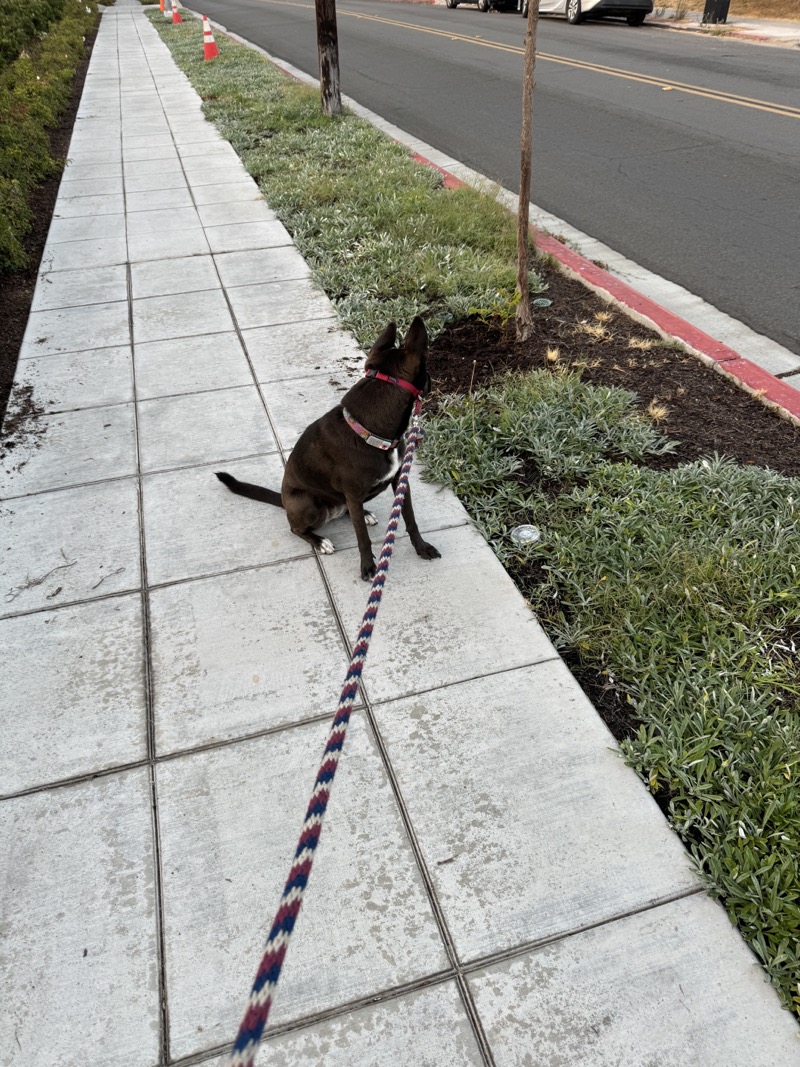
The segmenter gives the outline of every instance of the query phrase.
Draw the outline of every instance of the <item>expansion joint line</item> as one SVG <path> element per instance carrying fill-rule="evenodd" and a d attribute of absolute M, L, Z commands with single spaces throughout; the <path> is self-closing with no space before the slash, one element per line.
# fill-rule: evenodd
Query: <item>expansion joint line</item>
<path fill-rule="evenodd" d="M 415 449 L 423 434 L 415 416 L 407 441 L 394 501 L 366 607 L 310 799 L 292 864 L 251 991 L 249 1000 L 229 1060 L 229 1067 L 253 1067 L 254 1059 L 272 1004 L 290 938 L 296 923 L 320 838 L 322 824 L 345 739 L 353 705 L 355 700 L 382 596 L 401 512 L 408 489 L 409 474 Z"/>

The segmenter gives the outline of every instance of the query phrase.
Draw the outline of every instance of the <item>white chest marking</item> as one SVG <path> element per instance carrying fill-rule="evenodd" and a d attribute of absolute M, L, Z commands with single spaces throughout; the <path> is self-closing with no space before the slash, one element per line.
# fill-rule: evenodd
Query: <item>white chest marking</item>
<path fill-rule="evenodd" d="M 401 462 L 397 447 L 393 449 L 389 458 L 389 468 L 382 476 L 375 481 L 374 485 L 377 485 L 393 477 L 401 466 Z"/>

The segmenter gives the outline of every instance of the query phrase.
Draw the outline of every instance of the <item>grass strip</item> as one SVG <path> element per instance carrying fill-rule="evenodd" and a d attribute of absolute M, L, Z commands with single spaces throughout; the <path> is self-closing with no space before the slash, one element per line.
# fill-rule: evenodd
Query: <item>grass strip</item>
<path fill-rule="evenodd" d="M 343 322 L 366 347 L 391 319 L 407 324 L 417 314 L 424 314 L 430 334 L 477 308 L 507 314 L 515 292 L 516 233 L 514 219 L 491 199 L 471 189 L 446 190 L 438 173 L 414 163 L 406 150 L 388 139 L 367 122 L 347 112 L 334 120 L 321 115 L 319 91 L 296 82 L 255 52 L 219 34 L 220 57 L 204 65 L 201 25 L 192 19 L 175 27 L 154 12 L 149 17 L 204 101 L 203 110 L 234 148 L 311 266 L 316 281 L 332 299 Z"/>
<path fill-rule="evenodd" d="M 56 126 L 60 115 L 68 103 L 75 71 L 84 53 L 85 39 L 98 19 L 96 6 L 80 0 L 65 0 L 61 16 L 40 39 L 33 39 L 17 58 L 0 70 L 0 246 L 0 271 L 18 270 L 27 265 L 23 242 L 32 220 L 32 198 L 36 186 L 52 174 L 57 173 L 62 164 L 50 155 L 48 131 Z"/>
<path fill-rule="evenodd" d="M 507 380 L 468 398 L 450 400 L 430 422 L 424 450 L 430 479 L 452 485 L 560 648 L 605 675 L 630 704 L 641 727 L 623 746 L 626 757 L 661 801 L 704 875 L 766 968 L 786 1005 L 800 1011 L 800 876 L 796 861 L 800 843 L 798 644 L 800 640 L 800 584 L 794 560 L 800 558 L 800 480 L 715 460 L 663 472 L 640 465 L 673 447 L 634 406 L 635 396 L 621 389 L 592 387 L 571 374 L 544 371 Z M 204 65 L 198 24 L 175 27 L 158 20 L 156 27 L 204 100 L 204 111 L 236 149 L 291 233 L 350 329 L 367 345 L 389 317 L 404 321 L 423 310 L 435 328 L 476 308 L 508 315 L 514 280 L 514 222 L 487 195 L 442 189 L 437 175 L 410 162 L 406 152 L 351 115 L 329 121 L 320 115 L 318 93 L 296 84 L 252 52 L 220 37 L 221 59 Z M 511 527 L 532 521 L 544 531 L 541 541 L 522 550 L 508 538 Z"/>
<path fill-rule="evenodd" d="M 633 407 L 635 396 L 622 390 L 591 387 L 573 376 L 540 371 L 447 403 L 428 427 L 424 451 L 428 478 L 453 487 L 528 600 L 559 650 L 604 679 L 629 703 L 640 728 L 622 746 L 626 758 L 660 800 L 703 875 L 765 967 L 786 1006 L 800 1013 L 800 614 L 800 480 L 714 458 L 661 472 L 638 464 L 671 447 Z M 509 530 L 526 522 L 542 529 L 541 541 L 523 548 L 510 541 Z"/>

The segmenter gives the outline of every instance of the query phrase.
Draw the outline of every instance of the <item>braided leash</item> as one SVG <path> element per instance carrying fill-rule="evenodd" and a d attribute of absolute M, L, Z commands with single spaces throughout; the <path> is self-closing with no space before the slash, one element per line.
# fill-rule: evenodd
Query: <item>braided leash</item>
<path fill-rule="evenodd" d="M 293 861 L 250 995 L 249 1001 L 229 1059 L 229 1067 L 252 1067 L 259 1042 L 268 1018 L 291 935 L 300 909 L 320 837 L 323 820 L 370 642 L 382 595 L 402 507 L 408 488 L 408 482 L 414 451 L 423 434 L 415 417 L 407 442 L 395 498 L 367 604 L 308 807 Z"/>

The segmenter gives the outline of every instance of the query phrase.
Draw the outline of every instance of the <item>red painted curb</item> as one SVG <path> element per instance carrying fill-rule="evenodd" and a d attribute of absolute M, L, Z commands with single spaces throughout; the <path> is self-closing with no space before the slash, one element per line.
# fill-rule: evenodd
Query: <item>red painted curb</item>
<path fill-rule="evenodd" d="M 800 425 L 800 391 L 788 385 L 734 350 L 651 300 L 550 235 L 534 229 L 534 240 L 538 249 L 553 256 L 568 273 L 578 278 L 599 294 L 619 305 L 634 318 L 683 343 L 703 362 L 722 372 L 741 388 L 750 393 L 789 420 Z M 417 152 L 412 154 L 413 159 L 440 172 L 446 187 L 457 188 L 467 184 Z"/>

